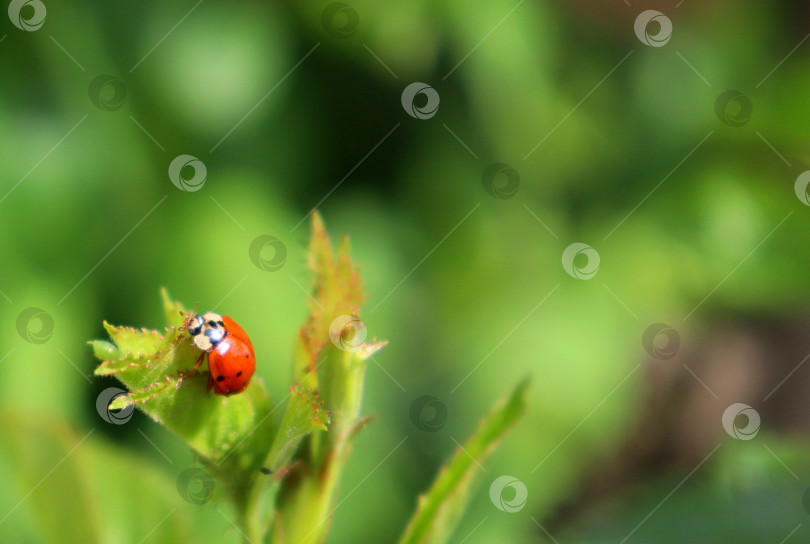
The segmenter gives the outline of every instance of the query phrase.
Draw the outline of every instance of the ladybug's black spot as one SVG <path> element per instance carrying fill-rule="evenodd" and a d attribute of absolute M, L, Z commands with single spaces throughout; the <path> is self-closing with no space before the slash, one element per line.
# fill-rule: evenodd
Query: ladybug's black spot
<path fill-rule="evenodd" d="M 242 375 L 242 371 L 238 371 L 236 375 L 238 377 L 240 377 Z"/>
<path fill-rule="evenodd" d="M 214 321 L 212 320 L 208 322 L 208 325 L 211 327 L 216 327 L 217 323 Z"/>
<path fill-rule="evenodd" d="M 220 382 L 224 381 L 225 377 L 224 375 L 221 375 L 216 378 L 217 383 L 218 382 Z"/>

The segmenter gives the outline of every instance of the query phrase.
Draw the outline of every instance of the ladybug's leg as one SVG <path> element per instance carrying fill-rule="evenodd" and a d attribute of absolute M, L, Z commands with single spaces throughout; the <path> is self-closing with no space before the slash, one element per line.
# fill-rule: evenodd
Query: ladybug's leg
<path fill-rule="evenodd" d="M 198 370 L 202 363 L 206 354 L 206 352 L 202 352 L 195 363 L 195 364 L 191 371 L 189 375 L 193 374 Z"/>
<path fill-rule="evenodd" d="M 211 390 L 212 389 L 214 384 L 213 379 L 213 377 L 209 374 L 206 390 L 207 393 L 210 394 Z"/>
<path fill-rule="evenodd" d="M 178 372 L 179 376 L 178 380 L 176 384 L 176 388 L 178 390 L 184 379 L 188 378 L 195 374 L 201 365 L 205 357 L 206 352 L 202 352 L 195 363 L 194 367 L 190 371 L 186 373 Z"/>

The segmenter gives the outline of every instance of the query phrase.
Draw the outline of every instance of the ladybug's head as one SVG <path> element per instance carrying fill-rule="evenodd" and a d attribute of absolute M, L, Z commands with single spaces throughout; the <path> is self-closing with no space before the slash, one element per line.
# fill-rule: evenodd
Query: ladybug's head
<path fill-rule="evenodd" d="M 202 315 L 197 314 L 192 317 L 189 325 L 188 330 L 192 337 L 192 341 L 197 348 L 203 351 L 209 352 L 213 350 L 222 340 L 226 336 L 226 332 L 222 318 L 220 315 L 212 312 L 208 312 Z"/>

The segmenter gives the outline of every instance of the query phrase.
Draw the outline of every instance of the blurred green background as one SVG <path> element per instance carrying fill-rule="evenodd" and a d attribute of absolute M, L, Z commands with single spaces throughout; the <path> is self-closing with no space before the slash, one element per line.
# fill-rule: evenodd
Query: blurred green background
<path fill-rule="evenodd" d="M 484 468 L 484 482 L 456 534 L 456 542 L 799 542 L 810 536 L 807 446 L 810 375 L 807 332 L 810 207 L 794 191 L 794 181 L 808 166 L 809 7 L 799 2 L 494 1 L 474 6 L 456 2 L 232 3 L 205 2 L 10 3 L 32 25 L 48 9 L 41 28 L 29 30 L 13 16 L 0 20 L 0 264 L 0 542 L 239 542 L 225 501 L 190 504 L 176 491 L 176 480 L 194 461 L 187 447 L 139 412 L 123 426 L 107 424 L 95 410 L 96 397 L 116 380 L 95 378 L 88 339 L 105 337 L 100 322 L 162 328 L 161 285 L 182 302 L 234 316 L 255 340 L 259 376 L 277 399 L 287 391 L 293 338 L 306 316 L 310 276 L 306 266 L 307 213 L 318 206 L 333 237 L 349 235 L 369 293 L 362 317 L 372 335 L 391 341 L 369 368 L 365 412 L 377 417 L 358 438 L 328 542 L 393 542 L 441 464 L 470 433 L 491 403 L 527 373 L 533 376 L 529 412 Z M 489 484 L 506 473 L 526 484 L 529 500 L 517 513 L 502 512 L 490 499 Z M 739 441 L 723 430 L 722 415 L 734 403 L 748 404 L 762 417 L 755 438 Z M 167 174 L 172 159 L 187 153 L 205 164 L 205 184 L 194 191 L 179 191 Z M 646 45 L 633 29 L 638 16 L 648 9 L 660 10 L 672 23 L 672 38 L 661 47 Z M 563 251 L 576 241 L 590 245 L 600 257 L 598 272 L 588 280 L 575 278 L 563 268 Z M 414 117 L 403 108 L 402 93 L 414 81 L 433 88 L 441 101 L 437 112 Z M 268 234 L 283 241 L 286 261 L 267 246 L 262 257 L 284 265 L 265 271 L 248 256 L 252 241 Z M 645 344 L 644 331 L 658 322 L 671 328 Z M 426 394 L 438 400 L 413 417 L 413 402 Z M 510 167 L 491 179 L 484 172 L 495 162 Z M 659 18 L 646 28 L 653 37 L 666 30 Z M 588 256 L 580 254 L 569 267 L 588 268 Z"/>

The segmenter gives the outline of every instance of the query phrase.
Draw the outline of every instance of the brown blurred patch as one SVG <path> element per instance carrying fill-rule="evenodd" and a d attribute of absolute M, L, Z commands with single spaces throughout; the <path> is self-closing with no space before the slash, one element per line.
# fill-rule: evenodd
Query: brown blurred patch
<path fill-rule="evenodd" d="M 690 471 L 722 441 L 732 439 L 726 435 L 721 422 L 723 413 L 731 404 L 739 402 L 752 406 L 761 415 L 761 427 L 769 433 L 810 433 L 810 337 L 810 320 L 806 316 L 795 320 L 738 319 L 725 321 L 710 328 L 709 332 L 681 338 L 681 350 L 674 358 L 664 361 L 649 360 L 645 362 L 645 395 L 637 421 L 631 424 L 626 438 L 616 450 L 597 460 L 583 475 L 577 490 L 570 499 L 549 516 L 544 524 L 552 532 L 599 504 L 611 502 L 650 476 L 664 471 Z"/>

